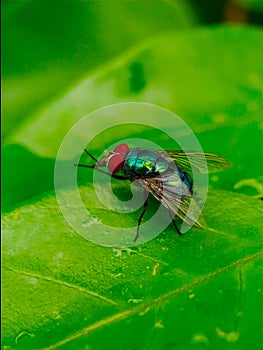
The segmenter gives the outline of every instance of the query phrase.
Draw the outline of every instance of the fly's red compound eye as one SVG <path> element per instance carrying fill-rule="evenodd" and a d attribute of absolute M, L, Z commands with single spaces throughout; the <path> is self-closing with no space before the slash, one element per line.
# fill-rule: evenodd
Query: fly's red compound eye
<path fill-rule="evenodd" d="M 109 159 L 108 164 L 107 166 L 110 173 L 113 174 L 117 173 L 122 167 L 125 160 L 123 156 L 119 154 L 113 154 Z"/>
<path fill-rule="evenodd" d="M 125 154 L 129 152 L 129 148 L 127 144 L 120 144 L 114 148 L 113 152 L 123 154 Z"/>

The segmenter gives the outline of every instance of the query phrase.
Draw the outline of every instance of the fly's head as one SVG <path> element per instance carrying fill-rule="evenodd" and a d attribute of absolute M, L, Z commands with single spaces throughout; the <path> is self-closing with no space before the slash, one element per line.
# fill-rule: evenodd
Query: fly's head
<path fill-rule="evenodd" d="M 127 144 L 120 144 L 114 148 L 113 151 L 107 151 L 103 158 L 102 157 L 101 161 L 97 162 L 96 167 L 107 167 L 109 171 L 112 175 L 116 174 L 122 167 L 125 161 L 127 155 L 129 151 L 129 148 Z"/>

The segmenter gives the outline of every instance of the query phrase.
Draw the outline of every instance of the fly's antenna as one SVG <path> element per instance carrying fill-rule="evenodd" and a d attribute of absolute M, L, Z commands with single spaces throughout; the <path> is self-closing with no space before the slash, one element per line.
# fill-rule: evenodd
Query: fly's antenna
<path fill-rule="evenodd" d="M 110 153 L 110 151 L 108 145 L 105 143 L 104 143 L 106 151 L 109 153 Z"/>

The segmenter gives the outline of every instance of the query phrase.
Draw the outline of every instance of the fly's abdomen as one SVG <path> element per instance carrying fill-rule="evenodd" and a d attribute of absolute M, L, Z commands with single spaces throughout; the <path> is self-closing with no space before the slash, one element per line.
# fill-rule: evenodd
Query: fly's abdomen
<path fill-rule="evenodd" d="M 140 149 L 132 149 L 127 155 L 123 166 L 123 170 L 126 175 L 130 177 L 137 177 L 144 176 L 151 177 L 162 174 L 164 172 L 169 168 L 169 163 L 165 159 L 161 157 L 153 151 L 144 150 Z"/>
<path fill-rule="evenodd" d="M 181 198 L 179 199 L 184 199 L 192 197 L 192 183 L 190 178 L 185 174 L 181 174 L 181 172 L 177 167 L 174 172 L 169 175 L 168 177 L 164 178 L 162 184 L 162 188 L 163 196 L 167 198 L 167 199 L 171 198 L 171 201 L 174 196 Z"/>
<path fill-rule="evenodd" d="M 192 191 L 193 184 L 192 180 L 189 175 L 185 172 L 183 172 L 179 167 L 178 169 L 180 176 L 181 179 L 184 184 L 189 190 L 191 193 Z"/>

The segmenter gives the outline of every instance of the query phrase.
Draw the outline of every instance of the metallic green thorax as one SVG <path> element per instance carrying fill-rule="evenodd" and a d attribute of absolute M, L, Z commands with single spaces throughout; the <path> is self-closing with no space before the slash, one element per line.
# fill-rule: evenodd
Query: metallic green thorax
<path fill-rule="evenodd" d="M 172 192 L 178 196 L 182 198 L 187 198 L 191 196 L 192 190 L 192 182 L 188 174 L 175 165 L 173 161 L 161 154 L 153 151 L 136 148 L 129 151 L 126 156 L 122 169 L 124 174 L 131 180 L 146 178 L 158 178 L 163 175 L 164 177 L 161 185 L 159 184 L 164 191 Z M 155 179 L 154 181 L 159 181 Z"/>
<path fill-rule="evenodd" d="M 160 156 L 156 153 L 152 151 L 134 148 L 127 155 L 123 167 L 123 171 L 128 177 L 145 176 L 149 177 L 164 173 L 169 168 L 169 164 L 167 160 Z"/>

